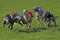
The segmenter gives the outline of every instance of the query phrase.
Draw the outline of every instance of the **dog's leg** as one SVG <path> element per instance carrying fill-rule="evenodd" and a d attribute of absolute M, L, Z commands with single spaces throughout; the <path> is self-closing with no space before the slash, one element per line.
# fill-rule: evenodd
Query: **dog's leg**
<path fill-rule="evenodd" d="M 50 27 L 51 21 L 52 20 L 47 21 L 49 22 L 48 25 L 48 27 Z"/>
<path fill-rule="evenodd" d="M 3 25 L 4 28 L 6 23 L 6 22 L 4 20 Z"/>
<path fill-rule="evenodd" d="M 46 29 L 48 29 L 48 27 L 46 23 L 47 19 L 45 17 L 43 20 L 44 22 L 44 26 L 45 24 Z"/>
<path fill-rule="evenodd" d="M 14 23 L 11 23 L 11 28 L 10 28 L 12 31 Z"/>
<path fill-rule="evenodd" d="M 52 21 L 54 22 L 56 28 L 56 18 L 54 16 Z"/>
<path fill-rule="evenodd" d="M 43 20 L 44 22 L 45 27 L 46 25 L 46 18 L 44 18 Z"/>

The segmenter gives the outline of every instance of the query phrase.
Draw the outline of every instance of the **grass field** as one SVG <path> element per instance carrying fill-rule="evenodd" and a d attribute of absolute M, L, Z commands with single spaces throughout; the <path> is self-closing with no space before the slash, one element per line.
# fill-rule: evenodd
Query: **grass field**
<path fill-rule="evenodd" d="M 0 0 L 0 40 L 60 40 L 60 0 Z M 7 26 L 6 26 L 4 29 L 2 25 L 3 21 L 3 17 L 8 13 L 15 12 L 19 12 L 22 16 L 23 14 L 22 10 L 24 9 L 28 9 L 28 10 L 33 12 L 33 16 L 34 14 L 33 7 L 36 6 L 41 6 L 42 7 L 44 11 L 49 11 L 55 15 L 56 16 L 57 16 L 56 20 L 57 24 L 57 26 L 55 29 L 53 25 L 54 25 L 52 22 L 52 27 L 47 30 L 43 29 L 45 28 L 42 21 L 41 22 L 42 26 L 38 26 L 37 23 L 37 21 L 34 16 L 33 20 L 32 24 L 31 24 L 33 29 L 35 30 L 33 31 L 28 31 L 30 32 L 27 31 L 25 26 L 22 27 L 18 24 L 14 24 L 14 26 L 13 30 L 9 30 Z"/>

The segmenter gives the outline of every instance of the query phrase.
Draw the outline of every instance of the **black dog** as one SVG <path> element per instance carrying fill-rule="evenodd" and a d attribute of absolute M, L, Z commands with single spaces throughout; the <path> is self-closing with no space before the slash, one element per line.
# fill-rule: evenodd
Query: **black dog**
<path fill-rule="evenodd" d="M 53 21 L 55 25 L 56 28 L 56 17 L 54 15 L 47 11 L 45 14 L 44 18 L 44 22 L 48 21 L 48 27 L 50 27 L 51 21 Z"/>
<path fill-rule="evenodd" d="M 5 27 L 6 24 L 9 25 L 8 28 L 13 29 L 13 27 L 14 23 L 18 23 L 15 21 L 19 21 L 17 22 L 22 26 L 23 26 L 22 23 L 25 24 L 23 23 L 25 23 L 22 16 L 21 15 L 21 19 L 19 20 L 13 18 L 12 19 L 10 15 L 12 14 L 7 14 L 4 18 L 3 26 Z M 21 20 L 22 22 L 21 24 L 20 22 Z"/>

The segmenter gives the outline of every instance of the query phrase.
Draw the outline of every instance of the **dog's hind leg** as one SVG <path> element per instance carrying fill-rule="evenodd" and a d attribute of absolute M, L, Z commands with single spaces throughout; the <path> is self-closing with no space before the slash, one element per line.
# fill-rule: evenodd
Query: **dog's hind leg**
<path fill-rule="evenodd" d="M 14 23 L 11 23 L 10 26 L 11 27 L 10 30 L 14 29 L 13 28 Z"/>
<path fill-rule="evenodd" d="M 56 28 L 56 18 L 54 16 L 52 21 L 54 22 Z"/>
<path fill-rule="evenodd" d="M 6 22 L 4 20 L 3 25 L 4 28 L 6 23 Z"/>
<path fill-rule="evenodd" d="M 48 27 L 51 27 L 50 23 L 51 25 L 51 19 L 48 24 Z"/>

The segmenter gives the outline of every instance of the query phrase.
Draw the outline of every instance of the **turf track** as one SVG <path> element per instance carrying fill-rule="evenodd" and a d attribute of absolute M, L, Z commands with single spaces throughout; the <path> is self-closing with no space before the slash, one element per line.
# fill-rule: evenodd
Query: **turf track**
<path fill-rule="evenodd" d="M 60 40 L 60 0 L 0 0 L 0 40 Z M 22 10 L 26 8 L 27 10 L 28 8 L 28 10 L 33 12 L 33 16 L 34 14 L 33 7 L 36 6 L 41 6 L 42 7 L 44 11 L 49 11 L 55 15 L 56 16 L 57 16 L 56 20 L 57 24 L 57 26 L 55 29 L 53 25 L 54 25 L 52 22 L 52 27 L 48 29 L 50 30 L 46 30 L 44 26 L 42 20 L 41 23 L 42 26 L 38 26 L 37 23 L 37 21 L 34 16 L 33 21 L 31 25 L 32 25 L 32 29 L 35 29 L 32 31 L 27 31 L 25 26 L 22 27 L 18 24 L 14 24 L 14 29 L 13 30 L 9 30 L 7 27 L 7 25 L 4 29 L 2 26 L 3 21 L 3 17 L 8 13 L 15 12 L 19 12 L 22 16 L 23 14 Z"/>

